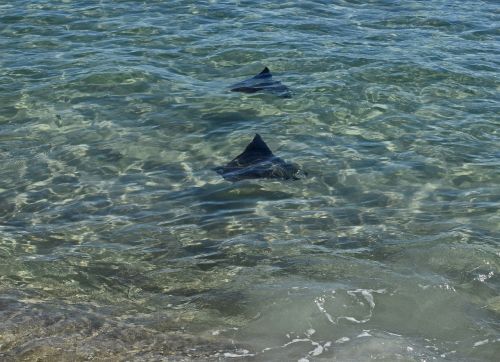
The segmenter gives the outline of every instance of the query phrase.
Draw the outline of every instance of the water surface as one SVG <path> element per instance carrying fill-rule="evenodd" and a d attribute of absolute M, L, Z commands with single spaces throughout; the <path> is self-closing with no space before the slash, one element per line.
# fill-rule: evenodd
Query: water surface
<path fill-rule="evenodd" d="M 271 2 L 251 1 L 20 1 L 0 3 L 0 357 L 4 360 L 167 360 L 344 361 L 495 361 L 500 352 L 500 124 L 499 113 L 500 13 L 496 1 L 331 1 Z M 301 181 L 251 180 L 231 184 L 211 170 L 239 154 L 258 131 L 278 157 L 301 164 L 310 176 Z M 260 72 L 265 65 L 292 90 L 292 98 L 228 92 L 228 86 Z"/>

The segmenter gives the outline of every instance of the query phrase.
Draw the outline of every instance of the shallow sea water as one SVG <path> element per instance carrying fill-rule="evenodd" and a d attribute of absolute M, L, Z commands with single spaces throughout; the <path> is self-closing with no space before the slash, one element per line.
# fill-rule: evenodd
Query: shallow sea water
<path fill-rule="evenodd" d="M 496 361 L 500 352 L 500 79 L 500 10 L 496 1 L 316 1 L 286 2 L 236 1 L 25 1 L 0 2 L 0 359 L 7 361 L 139 361 L 228 360 L 269 361 Z M 284 160 L 300 163 L 309 176 L 299 181 L 253 180 L 229 183 L 211 170 L 239 154 L 257 131 Z M 292 98 L 228 92 L 229 85 L 258 73 L 265 65 L 293 92 Z"/>

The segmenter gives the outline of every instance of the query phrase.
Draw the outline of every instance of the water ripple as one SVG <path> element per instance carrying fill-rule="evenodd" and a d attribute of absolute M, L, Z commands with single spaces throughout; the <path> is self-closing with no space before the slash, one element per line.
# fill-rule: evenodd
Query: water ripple
<path fill-rule="evenodd" d="M 0 312 L 0 357 L 7 360 L 65 359 L 192 359 L 249 358 L 256 360 L 361 360 L 369 355 L 380 359 L 445 359 L 493 361 L 498 350 L 500 202 L 498 91 L 498 7 L 495 1 L 468 2 L 448 1 L 339 1 L 265 2 L 119 1 L 22 1 L 0 4 L 0 163 Z M 227 183 L 211 170 L 238 155 L 258 131 L 278 156 L 301 164 L 310 177 L 296 182 L 261 180 Z M 263 94 L 230 93 L 226 87 L 261 70 L 266 65 L 293 91 L 290 99 Z"/>

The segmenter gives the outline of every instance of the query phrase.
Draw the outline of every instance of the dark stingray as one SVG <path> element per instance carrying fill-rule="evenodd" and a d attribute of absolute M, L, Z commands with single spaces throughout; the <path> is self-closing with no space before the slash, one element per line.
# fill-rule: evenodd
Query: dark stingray
<path fill-rule="evenodd" d="M 290 98 L 291 96 L 290 92 L 287 86 L 283 85 L 280 81 L 273 80 L 272 75 L 269 69 L 266 66 L 260 73 L 253 77 L 243 81 L 235 84 L 230 87 L 231 91 L 236 92 L 251 93 L 255 93 L 260 91 L 264 91 L 272 93 L 286 98 Z"/>
<path fill-rule="evenodd" d="M 216 167 L 214 170 L 221 175 L 225 179 L 229 181 L 237 181 L 245 179 L 268 178 L 272 179 L 297 180 L 300 176 L 305 174 L 295 163 L 288 163 L 278 157 L 274 156 L 272 152 L 259 134 L 256 134 L 251 143 L 246 147 L 244 151 L 225 166 Z"/>

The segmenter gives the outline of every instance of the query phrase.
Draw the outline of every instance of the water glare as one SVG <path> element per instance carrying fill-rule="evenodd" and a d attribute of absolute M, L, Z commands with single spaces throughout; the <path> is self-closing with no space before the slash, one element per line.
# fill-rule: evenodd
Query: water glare
<path fill-rule="evenodd" d="M 496 1 L 303 1 L 299 2 L 215 1 L 16 1 L 0 3 L 0 361 L 178 361 L 201 360 L 283 361 L 497 361 L 500 349 L 500 228 L 499 9 Z M 224 181 L 213 169 L 239 154 L 258 132 L 277 156 L 300 165 L 309 176 L 298 181 L 264 180 Z M 230 92 L 227 87 L 260 72 L 265 65 L 291 90 L 291 99 L 264 93 L 245 94 Z"/>

